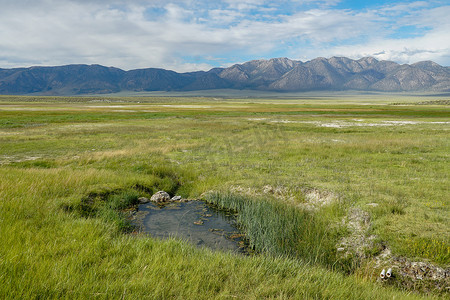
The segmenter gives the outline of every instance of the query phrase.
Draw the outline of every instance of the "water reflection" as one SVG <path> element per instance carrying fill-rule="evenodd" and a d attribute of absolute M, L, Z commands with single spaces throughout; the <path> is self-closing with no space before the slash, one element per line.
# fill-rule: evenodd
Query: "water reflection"
<path fill-rule="evenodd" d="M 139 227 L 141 231 L 150 234 L 151 236 L 161 238 L 176 237 L 187 240 L 193 244 L 202 247 L 208 247 L 215 250 L 232 251 L 238 253 L 248 253 L 248 249 L 245 245 L 244 236 L 239 230 L 236 225 L 236 216 L 232 213 L 218 209 L 201 201 L 191 201 L 187 202 L 174 202 L 161 206 L 151 203 L 141 204 L 139 207 L 133 223 Z"/>

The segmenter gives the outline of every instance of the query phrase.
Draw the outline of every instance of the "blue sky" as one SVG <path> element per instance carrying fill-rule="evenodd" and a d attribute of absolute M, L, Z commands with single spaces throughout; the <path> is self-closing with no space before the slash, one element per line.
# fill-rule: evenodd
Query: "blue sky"
<path fill-rule="evenodd" d="M 39 65 L 61 65 L 79 63 L 113 66 L 128 70 L 138 68 L 157 67 L 181 71 L 207 70 L 213 67 L 224 67 L 254 59 L 267 59 L 275 57 L 285 57 L 304 61 L 319 57 L 345 56 L 356 59 L 366 56 L 372 56 L 381 60 L 391 60 L 401 63 L 412 63 L 424 60 L 432 60 L 444 66 L 450 66 L 450 4 L 446 1 L 382 1 L 326 0 L 322 1 L 300 0 L 269 1 L 265 0 L 127 0 L 34 0 L 0 0 L 0 68 Z"/>

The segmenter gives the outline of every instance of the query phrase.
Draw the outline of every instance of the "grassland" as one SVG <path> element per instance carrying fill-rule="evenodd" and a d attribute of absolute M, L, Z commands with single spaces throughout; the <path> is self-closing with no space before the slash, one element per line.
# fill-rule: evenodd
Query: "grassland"
<path fill-rule="evenodd" d="M 142 97 L 101 98 L 0 97 L 0 298 L 204 298 L 344 298 L 348 299 L 413 298 L 421 296 L 375 281 L 382 266 L 373 266 L 373 259 L 385 249 L 413 261 L 425 261 L 447 268 L 450 262 L 449 167 L 449 137 L 450 107 L 442 105 L 411 105 L 415 101 L 425 101 L 419 97 L 364 96 L 363 102 L 354 95 L 307 99 L 242 99 Z M 177 240 L 163 241 L 124 232 L 125 225 L 119 212 L 107 208 L 123 208 L 122 198 L 133 199 L 162 189 L 188 198 L 201 198 L 238 211 L 240 220 L 252 244 L 261 254 L 251 257 L 243 257 L 196 248 Z M 347 238 L 355 234 L 347 224 L 352 220 L 352 212 L 361 212 L 362 228 L 358 238 L 369 242 L 363 243 Z M 348 240 L 347 248 L 361 247 L 343 256 L 337 249 Z"/>

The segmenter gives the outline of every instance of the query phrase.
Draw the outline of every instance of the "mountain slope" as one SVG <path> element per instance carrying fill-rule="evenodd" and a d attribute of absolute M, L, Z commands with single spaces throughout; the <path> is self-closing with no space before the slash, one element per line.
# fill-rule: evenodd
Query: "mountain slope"
<path fill-rule="evenodd" d="M 25 94 L 39 92 L 46 92 L 57 91 L 58 94 L 77 94 L 100 93 L 111 93 L 120 91 L 119 83 L 126 71 L 115 68 L 109 68 L 97 65 L 68 65 L 70 66 L 48 67 L 36 67 L 4 70 L 0 70 L 0 93 L 5 94 Z"/>
<path fill-rule="evenodd" d="M 441 66 L 431 61 L 424 61 L 409 65 L 401 65 L 391 61 L 379 61 L 371 57 L 367 57 L 356 60 L 343 57 L 317 58 L 307 62 L 296 61 L 285 58 L 275 58 L 267 60 L 255 60 L 225 68 L 215 68 L 208 71 L 182 73 L 161 69 L 151 68 L 126 71 L 116 68 L 97 65 L 72 65 L 53 67 L 40 67 L 5 69 L 0 69 L 0 94 L 73 94 L 112 93 L 122 91 L 181 91 L 215 89 L 250 89 L 276 91 L 341 90 L 381 91 L 391 92 L 408 91 L 450 91 L 450 68 Z"/>

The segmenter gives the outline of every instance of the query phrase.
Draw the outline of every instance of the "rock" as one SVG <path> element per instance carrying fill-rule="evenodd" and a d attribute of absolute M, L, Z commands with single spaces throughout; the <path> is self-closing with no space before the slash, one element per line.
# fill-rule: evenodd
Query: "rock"
<path fill-rule="evenodd" d="M 148 198 L 144 197 L 140 197 L 139 199 L 138 197 L 138 201 L 142 204 L 147 203 L 150 201 Z"/>
<path fill-rule="evenodd" d="M 175 196 L 170 199 L 172 201 L 179 201 L 183 198 L 180 196 Z"/>
<path fill-rule="evenodd" d="M 152 196 L 150 200 L 150 201 L 158 203 L 166 202 L 170 200 L 171 199 L 169 194 L 167 192 L 163 191 L 159 191 L 153 195 Z"/>

